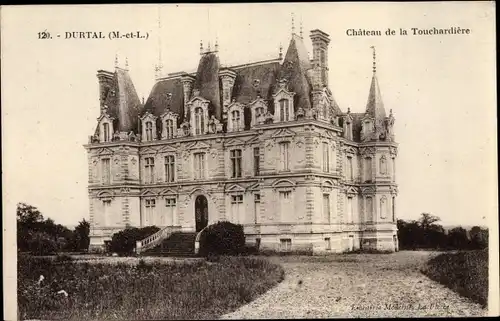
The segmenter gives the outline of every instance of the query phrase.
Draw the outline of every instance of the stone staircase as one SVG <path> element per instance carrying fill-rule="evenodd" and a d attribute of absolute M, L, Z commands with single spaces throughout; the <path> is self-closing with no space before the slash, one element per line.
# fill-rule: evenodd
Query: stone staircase
<path fill-rule="evenodd" d="M 146 256 L 162 256 L 185 257 L 190 257 L 195 256 L 195 241 L 197 233 L 193 232 L 174 232 L 164 239 L 156 246 L 148 249 L 141 253 L 141 255 Z"/>

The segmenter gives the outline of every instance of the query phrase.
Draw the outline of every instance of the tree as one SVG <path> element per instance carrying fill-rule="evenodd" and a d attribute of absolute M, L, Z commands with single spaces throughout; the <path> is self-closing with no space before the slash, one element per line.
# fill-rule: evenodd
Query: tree
<path fill-rule="evenodd" d="M 17 208 L 16 212 L 17 216 L 17 220 L 18 224 L 21 224 L 28 225 L 43 221 L 43 216 L 39 210 L 35 207 L 31 205 L 21 202 L 17 204 Z"/>
<path fill-rule="evenodd" d="M 73 236 L 74 242 L 73 248 L 77 251 L 88 250 L 89 245 L 90 241 L 89 235 L 90 231 L 90 224 L 84 218 L 75 228 L 73 232 Z"/>
<path fill-rule="evenodd" d="M 469 246 L 469 241 L 467 236 L 467 232 L 464 228 L 460 227 L 456 227 L 449 231 L 448 238 L 450 246 L 455 249 L 467 249 Z"/>
<path fill-rule="evenodd" d="M 471 228 L 470 233 L 470 237 L 471 239 L 470 244 L 472 249 L 484 249 L 488 247 L 488 229 L 484 229 L 478 226 L 475 226 Z"/>

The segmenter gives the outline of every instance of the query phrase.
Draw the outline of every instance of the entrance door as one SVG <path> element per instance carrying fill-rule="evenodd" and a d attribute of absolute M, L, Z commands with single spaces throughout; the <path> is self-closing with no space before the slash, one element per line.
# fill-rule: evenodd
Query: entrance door
<path fill-rule="evenodd" d="M 205 196 L 201 195 L 198 195 L 195 201 L 195 214 L 196 228 L 196 232 L 200 231 L 208 225 L 208 202 Z"/>

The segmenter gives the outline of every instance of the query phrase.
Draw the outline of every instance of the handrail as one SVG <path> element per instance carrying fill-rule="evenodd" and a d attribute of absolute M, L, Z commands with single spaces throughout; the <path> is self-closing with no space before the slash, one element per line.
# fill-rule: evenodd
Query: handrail
<path fill-rule="evenodd" d="M 163 228 L 157 232 L 143 239 L 136 242 L 136 253 L 139 254 L 144 251 L 153 248 L 159 244 L 165 239 L 169 237 L 172 233 L 176 232 L 181 231 L 181 226 L 168 226 Z"/>
<path fill-rule="evenodd" d="M 198 254 L 199 250 L 199 239 L 200 241 L 201 234 L 204 230 L 208 228 L 208 224 L 207 226 L 203 228 L 203 229 L 198 232 L 195 238 L 195 254 Z"/>

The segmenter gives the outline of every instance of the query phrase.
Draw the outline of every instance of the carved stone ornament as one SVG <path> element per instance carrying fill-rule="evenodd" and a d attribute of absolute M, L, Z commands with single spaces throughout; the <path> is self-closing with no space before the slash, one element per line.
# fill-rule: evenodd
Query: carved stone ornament
<path fill-rule="evenodd" d="M 375 149 L 372 147 L 363 147 L 362 149 L 361 147 L 360 154 L 363 156 L 367 156 L 376 154 L 375 153 Z"/>

